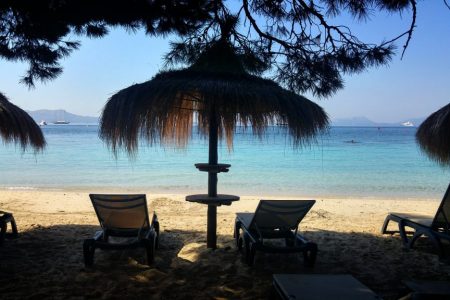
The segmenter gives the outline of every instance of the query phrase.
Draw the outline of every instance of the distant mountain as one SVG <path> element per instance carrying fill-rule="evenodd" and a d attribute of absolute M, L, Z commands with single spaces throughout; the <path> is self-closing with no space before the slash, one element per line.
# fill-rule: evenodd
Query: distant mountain
<path fill-rule="evenodd" d="M 38 123 L 43 120 L 50 124 L 56 121 L 67 121 L 71 123 L 80 123 L 99 124 L 99 117 L 85 116 L 78 115 L 70 113 L 64 110 L 50 110 L 42 109 L 44 110 L 27 111 L 34 120 Z M 413 123 L 416 128 L 426 119 L 424 118 L 414 118 L 408 119 L 393 123 L 382 123 L 373 121 L 363 116 L 358 117 L 333 119 L 331 123 L 332 126 L 345 126 L 368 127 L 398 127 L 403 126 L 402 123 L 409 122 Z"/>
<path fill-rule="evenodd" d="M 332 126 L 347 126 L 370 127 L 401 127 L 405 125 L 401 125 L 406 122 L 410 122 L 416 127 L 417 127 L 423 122 L 425 118 L 415 118 L 404 120 L 399 122 L 391 123 L 386 123 L 376 122 L 369 119 L 365 117 L 355 117 L 351 118 L 344 118 L 336 119 L 332 120 Z"/>
<path fill-rule="evenodd" d="M 42 109 L 44 110 L 27 111 L 34 120 L 38 123 L 43 120 L 50 124 L 56 121 L 67 121 L 71 123 L 92 123 L 99 124 L 99 118 L 97 117 L 86 116 L 82 116 L 70 113 L 64 110 L 48 110 Z"/>

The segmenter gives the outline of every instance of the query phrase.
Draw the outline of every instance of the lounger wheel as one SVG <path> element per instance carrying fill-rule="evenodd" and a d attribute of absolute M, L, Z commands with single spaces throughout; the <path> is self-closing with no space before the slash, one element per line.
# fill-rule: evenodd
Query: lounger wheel
<path fill-rule="evenodd" d="M 304 266 L 307 267 L 313 267 L 315 263 L 318 249 L 317 250 L 317 245 L 312 243 L 308 245 L 308 249 L 305 249 L 303 252 L 304 262 Z"/>
<path fill-rule="evenodd" d="M 11 221 L 10 219 L 11 226 L 11 230 L 12 232 L 10 236 L 12 238 L 17 238 L 18 236 L 18 232 L 16 223 L 14 218 L 11 214 Z"/>
<path fill-rule="evenodd" d="M 248 261 L 248 257 L 250 252 L 250 242 L 248 237 L 244 232 L 243 240 L 242 245 L 243 243 L 244 255 L 244 259 L 246 263 Z"/>
<path fill-rule="evenodd" d="M 247 263 L 249 266 L 253 266 L 254 264 L 256 252 L 256 248 L 251 242 L 249 245 L 249 249 L 248 253 L 246 257 Z"/>
<path fill-rule="evenodd" d="M 235 229 L 235 240 L 236 246 L 238 251 L 241 251 L 243 247 L 243 243 L 244 243 L 243 239 L 240 233 L 240 225 L 238 224 L 236 224 Z"/>
<path fill-rule="evenodd" d="M 158 221 L 155 221 L 153 225 L 153 226 L 155 230 L 155 236 L 156 234 L 155 243 L 155 247 L 153 248 L 158 249 L 159 247 L 159 243 L 160 229 L 160 225 Z"/>
<path fill-rule="evenodd" d="M 236 236 L 236 246 L 238 251 L 242 251 L 243 247 L 243 243 L 244 245 L 242 237 L 238 236 L 237 238 Z"/>
<path fill-rule="evenodd" d="M 0 245 L 2 244 L 5 238 L 7 229 L 7 225 L 6 222 L 2 222 L 0 225 Z"/>
<path fill-rule="evenodd" d="M 83 250 L 84 262 L 86 267 L 89 267 L 93 265 L 95 250 L 95 241 L 92 239 L 86 239 L 83 244 Z"/>
<path fill-rule="evenodd" d="M 251 244 L 250 238 L 245 235 L 244 236 L 243 241 L 244 247 L 245 259 L 246 263 L 250 266 L 253 266 L 256 250 L 256 249 L 252 242 Z"/>
<path fill-rule="evenodd" d="M 156 243 L 157 238 L 155 233 L 153 233 L 148 237 L 150 238 L 145 240 L 145 245 L 147 257 L 147 264 L 149 265 L 153 263 L 154 262 L 154 258 L 156 245 L 157 241 Z"/>

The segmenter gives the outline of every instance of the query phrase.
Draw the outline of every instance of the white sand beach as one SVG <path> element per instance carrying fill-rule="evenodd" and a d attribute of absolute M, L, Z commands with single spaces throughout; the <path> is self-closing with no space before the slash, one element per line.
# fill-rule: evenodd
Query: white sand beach
<path fill-rule="evenodd" d="M 184 201 L 184 195 L 161 195 L 147 194 L 150 208 L 156 211 L 161 224 L 160 248 L 157 252 L 155 262 L 150 266 L 145 264 L 145 253 L 143 249 L 123 251 L 97 251 L 93 268 L 84 268 L 82 249 L 83 239 L 90 237 L 100 228 L 88 196 L 88 191 L 14 190 L 0 190 L 0 209 L 14 214 L 21 235 L 18 239 L 6 240 L 0 251 L 0 295 L 5 299 L 78 298 L 186 299 L 190 298 L 203 299 L 269 299 L 272 294 L 272 273 L 285 273 L 351 274 L 385 299 L 396 299 L 407 292 L 401 281 L 407 279 L 450 280 L 450 264 L 440 260 L 426 240 L 418 241 L 418 250 L 404 251 L 398 236 L 384 236 L 379 233 L 386 214 L 390 211 L 428 213 L 433 215 L 439 204 L 439 200 L 377 199 L 318 199 L 311 211 L 301 223 L 300 230 L 310 240 L 318 243 L 319 253 L 315 267 L 311 269 L 304 268 L 302 255 L 257 254 L 255 266 L 250 268 L 244 263 L 234 244 L 233 231 L 235 213 L 239 211 L 254 211 L 259 200 L 254 197 L 244 197 L 233 205 L 218 207 L 218 250 L 206 250 L 206 206 Z"/>

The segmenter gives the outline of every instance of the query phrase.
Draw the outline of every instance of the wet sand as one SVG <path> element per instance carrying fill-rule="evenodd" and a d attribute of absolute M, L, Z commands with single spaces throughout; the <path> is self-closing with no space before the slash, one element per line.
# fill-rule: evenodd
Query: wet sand
<path fill-rule="evenodd" d="M 439 259 L 425 239 L 417 241 L 418 250 L 404 251 L 398 236 L 384 236 L 379 233 L 386 214 L 390 211 L 427 213 L 433 215 L 441 200 L 376 199 L 319 199 L 311 211 L 301 223 L 300 230 L 308 239 L 318 244 L 319 252 L 315 268 L 304 268 L 302 256 L 293 254 L 257 254 L 255 267 L 248 267 L 234 246 L 233 231 L 235 213 L 239 211 L 254 211 L 259 201 L 253 197 L 244 197 L 233 205 L 218 207 L 218 248 L 214 251 L 206 248 L 206 206 L 184 201 L 184 195 L 147 195 L 149 208 L 156 211 L 161 224 L 160 248 L 152 265 L 145 265 L 145 253 L 143 249 L 120 251 L 96 251 L 94 268 L 84 268 L 82 250 L 83 239 L 91 237 L 100 227 L 86 191 L 12 190 L 0 190 L 0 209 L 14 214 L 20 233 L 19 239 L 7 240 L 0 248 L 0 296 L 5 299 L 81 298 L 184 299 L 271 299 L 272 295 L 271 275 L 275 273 L 351 274 L 385 299 L 396 299 L 407 292 L 401 281 L 407 279 L 450 280 L 450 263 Z"/>

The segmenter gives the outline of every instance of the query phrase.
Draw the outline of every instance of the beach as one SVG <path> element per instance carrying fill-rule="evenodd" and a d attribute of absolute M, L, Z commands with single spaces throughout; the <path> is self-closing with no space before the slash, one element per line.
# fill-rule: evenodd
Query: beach
<path fill-rule="evenodd" d="M 84 268 L 82 249 L 83 240 L 91 237 L 100 227 L 88 196 L 89 192 L 107 192 L 107 190 L 46 189 L 24 190 L 1 189 L 0 194 L 0 210 L 13 212 L 20 234 L 19 238 L 6 241 L 0 249 L 0 293 L 4 299 L 81 298 L 189 299 L 269 299 L 273 296 L 272 285 L 272 274 L 280 273 L 319 274 L 351 274 L 385 299 L 396 299 L 408 293 L 401 280 L 413 279 L 450 280 L 450 264 L 439 259 L 434 250 L 425 239 L 417 241 L 418 250 L 403 251 L 399 236 L 380 235 L 380 229 L 388 211 L 425 213 L 433 216 L 441 199 L 396 199 L 316 198 L 316 203 L 300 225 L 300 230 L 305 237 L 318 244 L 319 250 L 316 264 L 313 269 L 304 267 L 302 255 L 291 254 L 257 254 L 254 267 L 249 267 L 243 262 L 243 255 L 236 250 L 233 237 L 233 227 L 236 212 L 254 211 L 258 203 L 259 197 L 245 196 L 230 206 L 218 207 L 218 250 L 206 249 L 206 206 L 184 201 L 185 194 L 153 194 L 143 190 L 138 192 L 147 193 L 149 209 L 156 211 L 161 225 L 160 247 L 156 253 L 155 262 L 149 266 L 145 262 L 145 251 L 141 249 L 122 251 L 96 251 L 94 268 Z M 310 197 L 299 196 L 291 199 L 310 199 Z M 274 196 L 266 199 L 281 199 Z"/>

